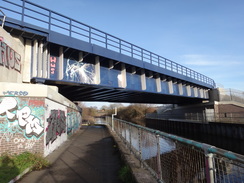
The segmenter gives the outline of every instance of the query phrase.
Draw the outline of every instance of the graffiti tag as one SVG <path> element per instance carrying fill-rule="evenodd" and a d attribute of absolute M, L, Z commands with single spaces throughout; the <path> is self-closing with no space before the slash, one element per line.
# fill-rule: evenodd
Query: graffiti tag
<path fill-rule="evenodd" d="M 44 130 L 44 128 L 42 127 L 40 119 L 39 119 L 30 113 L 32 112 L 31 109 L 27 106 L 23 107 L 22 109 L 18 109 L 18 103 L 15 98 L 11 97 L 7 97 L 3 99 L 0 104 L 0 115 L 2 116 L 6 116 L 9 121 L 10 122 L 14 122 L 16 119 L 18 122 L 18 124 L 21 129 L 25 130 L 25 135 L 29 138 L 33 136 L 37 137 L 37 138 L 41 136 L 43 134 Z"/>
<path fill-rule="evenodd" d="M 26 91 L 5 91 L 4 90 L 3 95 L 7 96 L 5 95 L 12 96 L 27 96 L 28 94 L 28 92 Z"/>
<path fill-rule="evenodd" d="M 32 149 L 35 144 L 35 141 L 31 140 L 27 140 L 23 138 L 16 138 L 13 140 L 14 144 L 16 144 L 18 149 L 22 148 L 27 149 L 27 150 Z"/>
<path fill-rule="evenodd" d="M 81 115 L 76 113 L 77 112 L 69 112 L 67 115 L 67 134 L 69 135 L 76 131 L 78 129 L 79 129 L 80 124 L 81 120 Z"/>
<path fill-rule="evenodd" d="M 61 136 L 61 134 L 66 132 L 66 119 L 65 112 L 61 110 L 51 110 L 51 112 L 49 118 L 47 119 L 48 125 L 46 131 L 46 145 L 49 144 L 50 141 L 51 143 L 56 140 L 57 136 Z"/>
<path fill-rule="evenodd" d="M 19 54 L 10 47 L 4 42 L 3 43 L 3 39 L 0 39 L 0 65 L 4 66 L 9 69 L 14 69 L 20 72 L 21 70 L 21 55 Z"/>
<path fill-rule="evenodd" d="M 56 57 L 52 57 L 51 55 L 50 60 L 50 70 L 52 75 L 56 74 L 55 73 L 56 67 L 57 58 Z"/>

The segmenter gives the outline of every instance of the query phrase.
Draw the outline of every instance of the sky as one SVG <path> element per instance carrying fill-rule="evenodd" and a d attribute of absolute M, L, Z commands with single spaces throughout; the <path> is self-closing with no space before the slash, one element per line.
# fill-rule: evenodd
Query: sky
<path fill-rule="evenodd" d="M 48 8 L 103 31 L 155 53 L 207 76 L 215 80 L 217 87 L 226 88 L 231 88 L 244 91 L 244 8 L 244 0 L 146 0 L 53 0 L 29 0 L 44 7 Z"/>

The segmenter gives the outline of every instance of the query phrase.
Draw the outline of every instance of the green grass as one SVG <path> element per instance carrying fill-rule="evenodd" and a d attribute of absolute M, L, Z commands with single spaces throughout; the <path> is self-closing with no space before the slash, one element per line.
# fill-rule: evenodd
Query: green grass
<path fill-rule="evenodd" d="M 7 154 L 2 155 L 0 158 L 0 183 L 6 183 L 10 181 L 10 180 L 14 178 L 28 168 L 31 168 L 31 170 L 39 170 L 41 169 L 49 166 L 49 162 L 39 155 L 37 154 L 32 154 L 28 152 L 24 152 L 23 154 L 17 155 L 12 156 Z"/>
<path fill-rule="evenodd" d="M 124 167 L 123 165 L 119 171 L 119 176 L 120 180 L 121 180 L 125 183 L 136 183 L 136 181 L 134 179 L 133 175 L 132 175 L 130 167 L 126 165 L 124 165 Z"/>

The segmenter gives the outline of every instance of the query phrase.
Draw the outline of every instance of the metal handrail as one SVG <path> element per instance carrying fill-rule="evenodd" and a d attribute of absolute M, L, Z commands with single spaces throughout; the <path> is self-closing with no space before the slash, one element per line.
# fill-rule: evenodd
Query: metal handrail
<path fill-rule="evenodd" d="M 1 9 L 0 12 L 3 16 L 3 17 L 4 18 L 0 19 L 2 22 L 1 27 L 4 27 L 4 23 L 5 23 L 6 16 Z"/>
<path fill-rule="evenodd" d="M 206 76 L 184 66 L 179 64 L 159 55 L 135 45 L 131 43 L 99 30 L 86 24 L 80 22 L 56 12 L 46 8 L 38 5 L 27 0 L 21 0 L 23 4 L 18 4 L 9 0 L 0 0 L 1 1 L 9 4 L 9 5 L 17 7 L 23 10 L 20 12 L 14 10 L 0 5 L 0 8 L 4 9 L 13 13 L 17 14 L 22 22 L 26 22 L 30 21 L 30 23 L 35 24 L 35 20 L 38 27 L 41 22 L 50 31 L 54 31 L 76 38 L 87 41 L 92 44 L 97 44 L 103 47 L 120 53 L 142 61 L 142 62 L 146 62 L 159 67 L 199 81 L 209 85 L 213 88 L 216 86 L 214 80 Z"/>

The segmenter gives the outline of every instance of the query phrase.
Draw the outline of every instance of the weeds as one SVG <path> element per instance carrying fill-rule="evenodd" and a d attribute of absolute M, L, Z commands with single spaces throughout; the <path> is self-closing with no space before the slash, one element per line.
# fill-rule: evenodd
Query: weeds
<path fill-rule="evenodd" d="M 122 167 L 119 172 L 119 176 L 120 180 L 121 180 L 125 183 L 136 183 L 136 181 L 134 179 L 133 175 L 132 175 L 130 167 L 126 165 L 122 166 Z"/>
<path fill-rule="evenodd" d="M 49 166 L 49 162 L 41 156 L 37 154 L 33 154 L 28 152 L 25 152 L 19 155 L 11 155 L 5 154 L 0 157 L 0 183 L 4 183 L 8 182 L 24 171 L 25 169 L 30 168 L 32 169 L 30 170 L 39 170 Z"/>

